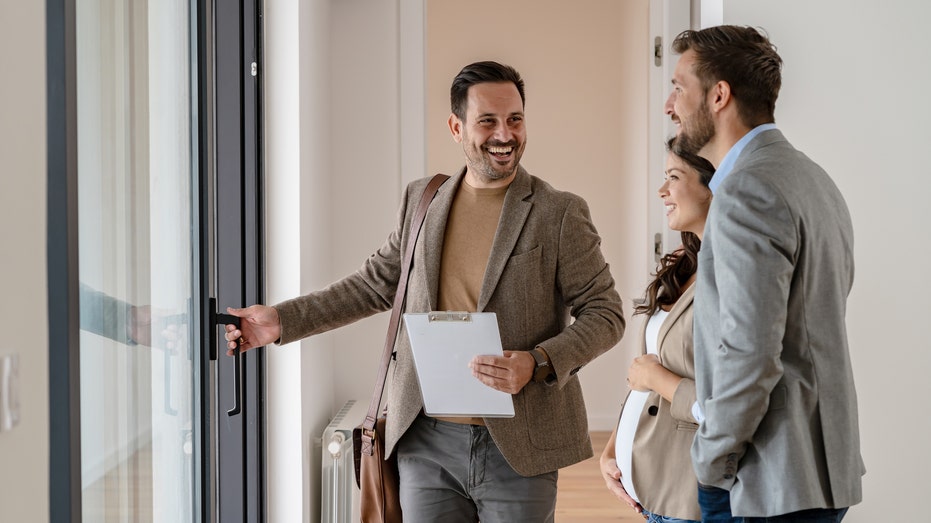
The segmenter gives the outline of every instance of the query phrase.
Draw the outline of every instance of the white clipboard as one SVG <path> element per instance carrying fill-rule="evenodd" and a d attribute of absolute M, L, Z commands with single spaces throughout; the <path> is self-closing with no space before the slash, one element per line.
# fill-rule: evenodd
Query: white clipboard
<path fill-rule="evenodd" d="M 405 313 L 404 318 L 423 398 L 424 411 L 428 416 L 507 417 L 514 417 L 513 399 L 510 394 L 490 388 L 473 376 L 468 364 L 475 355 L 503 355 L 496 313 L 440 312 L 424 313 Z"/>

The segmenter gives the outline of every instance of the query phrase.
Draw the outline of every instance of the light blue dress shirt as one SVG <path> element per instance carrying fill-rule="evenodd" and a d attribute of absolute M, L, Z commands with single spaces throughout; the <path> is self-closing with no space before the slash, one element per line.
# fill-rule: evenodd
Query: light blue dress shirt
<path fill-rule="evenodd" d="M 768 123 L 757 126 L 745 135 L 736 143 L 732 147 L 725 156 L 718 167 L 709 183 L 709 187 L 713 194 L 716 189 L 731 172 L 737 159 L 750 141 L 760 133 L 772 129 L 776 129 L 775 123 Z"/>

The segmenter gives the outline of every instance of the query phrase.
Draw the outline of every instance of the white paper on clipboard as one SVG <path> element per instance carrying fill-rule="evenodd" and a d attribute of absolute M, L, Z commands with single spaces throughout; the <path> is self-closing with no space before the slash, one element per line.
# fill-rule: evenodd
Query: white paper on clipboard
<path fill-rule="evenodd" d="M 510 394 L 490 388 L 474 377 L 468 364 L 475 355 L 502 355 L 503 351 L 495 313 L 443 312 L 425 313 L 405 313 L 404 317 L 422 393 L 425 413 L 430 416 L 509 417 L 514 417 L 513 401 Z"/>

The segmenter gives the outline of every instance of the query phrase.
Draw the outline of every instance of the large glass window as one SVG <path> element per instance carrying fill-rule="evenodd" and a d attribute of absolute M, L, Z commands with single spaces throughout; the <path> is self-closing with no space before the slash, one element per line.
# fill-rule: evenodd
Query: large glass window
<path fill-rule="evenodd" d="M 195 153 L 192 147 L 193 110 L 191 71 L 191 7 L 188 0 L 77 0 L 75 9 L 76 27 L 80 321 L 81 482 L 83 521 L 193 521 L 195 491 L 193 430 L 197 384 L 191 307 L 196 295 L 196 257 L 192 226 Z"/>

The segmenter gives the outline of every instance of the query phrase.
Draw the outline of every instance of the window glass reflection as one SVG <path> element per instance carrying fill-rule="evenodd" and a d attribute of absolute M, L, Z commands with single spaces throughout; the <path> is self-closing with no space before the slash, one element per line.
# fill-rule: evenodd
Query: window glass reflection
<path fill-rule="evenodd" d="M 194 385 L 190 306 L 193 293 L 192 180 L 189 8 L 188 1 L 78 0 L 76 4 L 80 303 L 82 504 L 84 521 L 192 521 L 194 482 L 190 439 L 193 423 Z"/>

